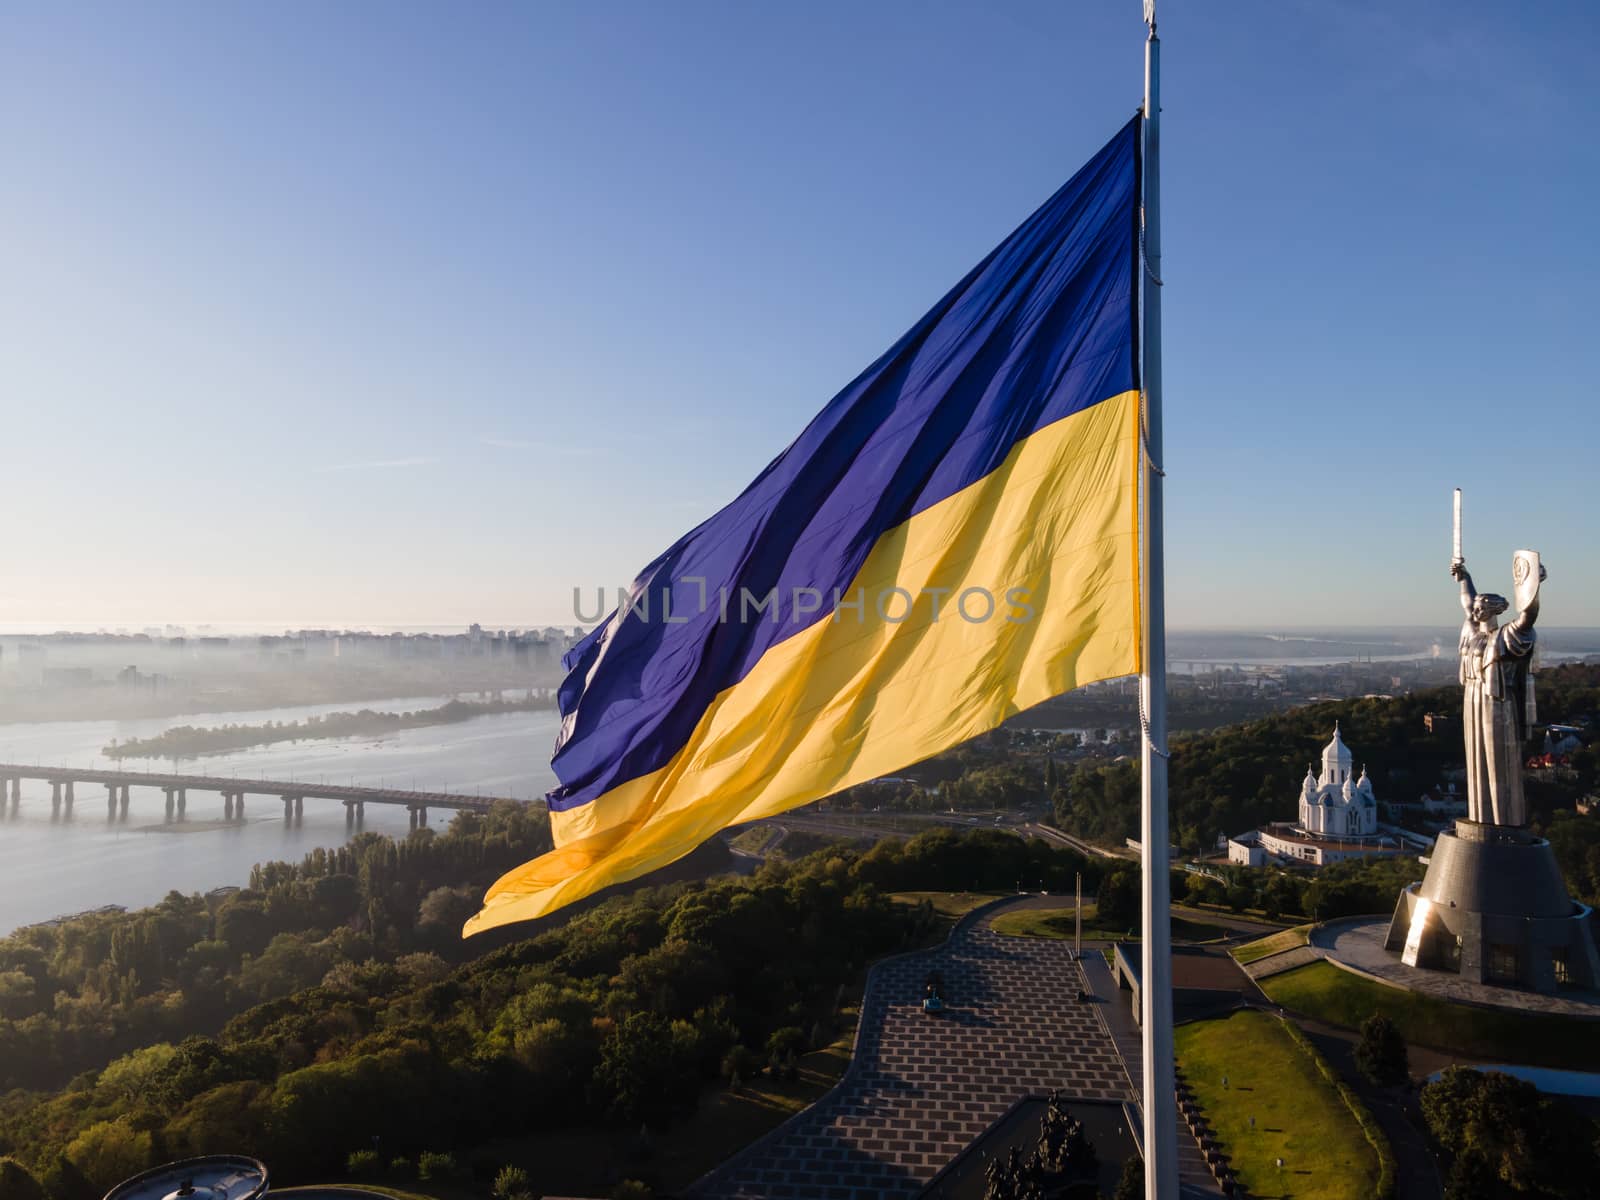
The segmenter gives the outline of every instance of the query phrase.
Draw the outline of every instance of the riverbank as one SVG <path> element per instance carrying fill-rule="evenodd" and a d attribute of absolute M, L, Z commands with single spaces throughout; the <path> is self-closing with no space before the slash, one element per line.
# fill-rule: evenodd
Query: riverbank
<path fill-rule="evenodd" d="M 218 794 L 190 793 L 186 823 L 167 827 L 160 789 L 133 787 L 127 823 L 108 824 L 102 792 L 81 788 L 72 817 L 52 822 L 49 785 L 25 781 L 19 810 L 0 819 L 0 877 L 8 882 L 0 898 L 0 935 L 22 926 L 109 903 L 133 908 L 157 902 L 174 888 L 188 893 L 241 882 L 258 861 L 298 860 L 315 849 L 343 846 L 357 831 L 347 829 L 342 805 L 307 802 L 301 822 L 288 827 L 272 809 L 251 806 L 246 824 L 221 822 L 222 798 Z M 537 798 L 555 784 L 547 759 L 559 722 L 554 711 L 532 711 L 483 716 L 452 724 L 400 730 L 379 740 L 361 737 L 280 743 L 208 758 L 206 770 L 220 774 Z M 111 741 L 156 736 L 168 723 L 159 719 L 127 722 L 83 721 L 0 726 L 0 759 L 119 770 L 100 750 Z M 395 805 L 367 805 L 364 830 L 404 838 L 409 832 L 409 812 Z M 300 721 L 329 709 L 305 707 L 252 711 L 248 723 Z M 437 707 L 451 698 L 437 695 L 402 697 L 392 706 L 400 711 Z M 440 832 L 453 817 L 450 812 L 429 811 L 428 826 Z M 224 714 L 200 714 L 196 724 L 222 724 Z M 152 826 L 184 836 L 153 836 L 142 828 Z"/>
<path fill-rule="evenodd" d="M 177 760 L 207 756 L 283 742 L 383 735 L 405 729 L 455 723 L 481 716 L 554 709 L 554 699 L 548 691 L 529 691 L 524 697 L 510 700 L 499 698 L 476 700 L 453 699 L 437 707 L 414 711 L 384 711 L 368 708 L 314 715 L 292 722 L 269 722 L 255 725 L 233 724 L 212 727 L 176 726 L 153 737 L 114 741 L 101 751 L 110 759 L 144 758 Z"/>

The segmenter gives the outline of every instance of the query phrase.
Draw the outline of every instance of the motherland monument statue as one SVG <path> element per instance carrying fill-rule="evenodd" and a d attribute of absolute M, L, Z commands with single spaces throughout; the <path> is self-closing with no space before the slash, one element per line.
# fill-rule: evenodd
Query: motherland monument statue
<path fill-rule="evenodd" d="M 1469 819 L 1480 823 L 1520 827 L 1529 823 L 1522 774 L 1523 749 L 1535 718 L 1535 697 L 1532 670 L 1536 639 L 1533 626 L 1539 612 L 1539 587 L 1547 574 L 1536 551 L 1519 550 L 1512 556 L 1517 616 L 1502 627 L 1497 618 L 1509 608 L 1506 599 L 1495 593 L 1478 593 L 1461 557 L 1452 560 L 1451 575 L 1460 582 L 1460 600 L 1466 615 L 1459 641 L 1460 681 L 1464 687 L 1463 727 L 1465 744 Z"/>
<path fill-rule="evenodd" d="M 1462 554 L 1460 489 L 1456 489 L 1452 576 L 1458 581 L 1465 618 L 1459 640 L 1459 678 L 1463 688 L 1463 734 L 1468 816 L 1438 836 L 1428 856 L 1425 878 L 1401 891 L 1384 945 L 1409 966 L 1452 971 L 1475 983 L 1519 986 L 1549 993 L 1564 985 L 1590 989 L 1600 986 L 1600 958 L 1591 934 L 1591 909 L 1570 899 L 1549 841 L 1532 833 L 1523 777 L 1523 754 L 1536 717 L 1533 670 L 1541 585 L 1548 576 L 1536 550 L 1517 550 L 1512 557 L 1513 599 L 1477 591 Z M 1515 604 L 1516 616 L 1502 626 L 1499 618 Z"/>

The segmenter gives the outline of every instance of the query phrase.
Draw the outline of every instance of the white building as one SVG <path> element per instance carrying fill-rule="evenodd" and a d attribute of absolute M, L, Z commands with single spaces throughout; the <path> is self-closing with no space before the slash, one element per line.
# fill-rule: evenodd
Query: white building
<path fill-rule="evenodd" d="M 1332 738 L 1323 751 L 1321 775 L 1316 777 L 1310 767 L 1303 782 L 1299 808 L 1299 828 L 1310 834 L 1323 834 L 1341 837 L 1371 836 L 1378 832 L 1377 805 L 1371 784 L 1364 767 L 1359 779 L 1352 779 L 1352 754 L 1343 742 L 1337 724 Z"/>
<path fill-rule="evenodd" d="M 1353 756 L 1343 742 L 1336 725 L 1332 739 L 1323 750 L 1321 775 L 1309 768 L 1301 789 L 1297 823 L 1276 823 L 1227 839 L 1230 862 L 1257 867 L 1271 863 L 1322 866 L 1347 859 L 1401 854 L 1404 849 L 1396 837 L 1379 833 L 1377 802 L 1365 768 L 1358 778 L 1353 775 Z"/>

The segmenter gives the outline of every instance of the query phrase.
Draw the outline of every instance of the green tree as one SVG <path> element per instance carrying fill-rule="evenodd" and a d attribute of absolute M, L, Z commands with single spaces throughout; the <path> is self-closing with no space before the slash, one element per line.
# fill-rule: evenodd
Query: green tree
<path fill-rule="evenodd" d="M 20 1019 L 37 1009 L 37 985 L 30 975 L 20 970 L 0 970 L 0 1019 Z"/>
<path fill-rule="evenodd" d="M 175 1156 L 193 1156 L 226 1152 L 268 1154 L 262 1136 L 268 1124 L 270 1088 L 257 1080 L 229 1082 L 212 1088 L 189 1100 L 168 1123 L 163 1133 L 168 1151 Z"/>
<path fill-rule="evenodd" d="M 1096 898 L 1097 920 L 1106 928 L 1136 928 L 1140 923 L 1142 910 L 1140 876 L 1137 866 L 1125 865 L 1113 868 L 1100 882 Z"/>
<path fill-rule="evenodd" d="M 38 1173 L 37 1178 L 51 1200 L 94 1200 L 104 1192 L 85 1176 L 83 1172 L 63 1153 L 56 1153 Z"/>
<path fill-rule="evenodd" d="M 46 1194 L 42 1185 L 24 1165 L 12 1157 L 0 1157 L 0 1200 L 47 1200 Z"/>
<path fill-rule="evenodd" d="M 97 1188 L 104 1191 L 152 1165 L 154 1147 L 151 1132 L 136 1129 L 125 1119 L 110 1121 L 99 1121 L 87 1127 L 70 1142 L 65 1151 L 66 1158 Z"/>
<path fill-rule="evenodd" d="M 152 1093 L 158 1082 L 168 1076 L 179 1049 L 167 1043 L 157 1043 L 115 1059 L 100 1074 L 96 1087 L 97 1097 L 121 1104 L 128 1104 L 139 1099 L 153 1099 Z"/>
<path fill-rule="evenodd" d="M 1213 877 L 1196 873 L 1188 874 L 1186 882 L 1186 898 L 1190 904 L 1205 904 L 1220 905 L 1226 902 L 1226 890 L 1223 884 Z"/>
<path fill-rule="evenodd" d="M 653 1012 L 637 1012 L 629 1014 L 602 1043 L 600 1061 L 592 1078 L 597 1100 L 612 1118 L 626 1125 L 664 1123 L 672 1114 L 693 1103 L 695 1087 L 693 1071 L 695 1047 L 685 1039 L 686 1022 L 670 1022 Z"/>
<path fill-rule="evenodd" d="M 1144 1200 L 1145 1192 L 1145 1183 L 1144 1162 L 1135 1151 L 1125 1161 L 1115 1189 L 1112 1195 L 1112 1200 Z"/>
<path fill-rule="evenodd" d="M 727 1051 L 720 1064 L 722 1077 L 728 1081 L 730 1088 L 736 1090 L 759 1074 L 763 1065 L 763 1060 L 758 1054 L 741 1044 L 737 1044 Z"/>
<path fill-rule="evenodd" d="M 1391 1086 L 1406 1082 L 1409 1077 L 1407 1047 L 1404 1036 L 1392 1020 L 1380 1014 L 1373 1014 L 1361 1026 L 1361 1037 L 1355 1052 L 1357 1067 L 1367 1079 L 1381 1086 Z"/>
<path fill-rule="evenodd" d="M 1496 1200 L 1525 1196 L 1551 1200 L 1592 1200 L 1594 1181 L 1600 1177 L 1600 1148 L 1596 1144 L 1594 1123 L 1568 1103 L 1541 1095 L 1533 1085 L 1498 1072 L 1478 1072 L 1454 1066 L 1422 1090 L 1422 1108 L 1431 1133 L 1454 1157 L 1446 1200 Z"/>

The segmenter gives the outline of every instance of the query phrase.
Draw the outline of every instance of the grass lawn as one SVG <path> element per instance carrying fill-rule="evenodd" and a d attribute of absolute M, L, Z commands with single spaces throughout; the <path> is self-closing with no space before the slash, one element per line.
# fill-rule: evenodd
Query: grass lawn
<path fill-rule="evenodd" d="M 648 1153 L 641 1154 L 636 1130 L 572 1128 L 497 1141 L 473 1153 L 524 1167 L 531 1176 L 534 1195 L 606 1196 L 622 1178 L 636 1178 L 650 1183 L 658 1193 L 674 1194 L 772 1128 L 817 1100 L 836 1083 L 849 1063 L 854 1032 L 852 1027 L 827 1047 L 801 1057 L 796 1081 L 784 1082 L 759 1076 L 734 1093 L 722 1084 L 704 1090 L 695 1114 L 659 1132 L 653 1131 Z M 446 1200 L 456 1200 L 447 1186 L 435 1192 L 426 1182 L 414 1186 Z"/>
<path fill-rule="evenodd" d="M 953 923 L 968 912 L 999 897 L 1012 894 L 1003 892 L 948 892 L 913 891 L 891 893 L 890 898 L 894 903 L 915 906 L 925 901 L 930 902 L 936 913 Z"/>
<path fill-rule="evenodd" d="M 1328 1023 L 1354 1029 L 1375 1012 L 1390 1017 L 1410 1042 L 1456 1054 L 1578 1070 L 1600 1070 L 1600 1022 L 1555 1015 L 1528 1014 L 1458 1004 L 1376 983 L 1322 961 L 1262 980 L 1260 985 L 1273 1002 Z"/>
<path fill-rule="evenodd" d="M 773 827 L 765 822 L 748 827 L 741 831 L 731 839 L 730 846 L 735 850 L 754 855 L 763 853 L 774 832 Z"/>
<path fill-rule="evenodd" d="M 1311 925 L 1305 924 L 1278 932 L 1245 944 L 1233 950 L 1232 955 L 1241 965 L 1250 963 L 1277 953 L 1308 944 Z"/>
<path fill-rule="evenodd" d="M 1000 915 L 991 922 L 995 932 L 1012 936 L 1028 936 L 1070 940 L 1075 936 L 1075 916 L 1072 907 L 1043 909 L 1027 909 Z M 1213 940 L 1227 935 L 1227 929 L 1175 915 L 1171 919 L 1172 938 L 1179 941 L 1196 942 Z M 1096 906 L 1085 903 L 1083 910 L 1083 938 L 1093 940 L 1138 940 L 1139 932 L 1136 928 L 1131 933 L 1124 927 L 1106 927 L 1099 924 Z"/>
<path fill-rule="evenodd" d="M 1278 1018 L 1256 1010 L 1241 1010 L 1221 1019 L 1185 1024 L 1176 1029 L 1176 1055 L 1196 1098 L 1239 1179 L 1254 1197 L 1291 1197 L 1295 1200 L 1369 1200 L 1376 1193 L 1380 1170 L 1378 1154 L 1335 1086 L 1323 1075 L 1315 1058 L 1297 1043 Z M 1281 1171 L 1274 1163 L 1279 1156 L 1286 1162 Z"/>

